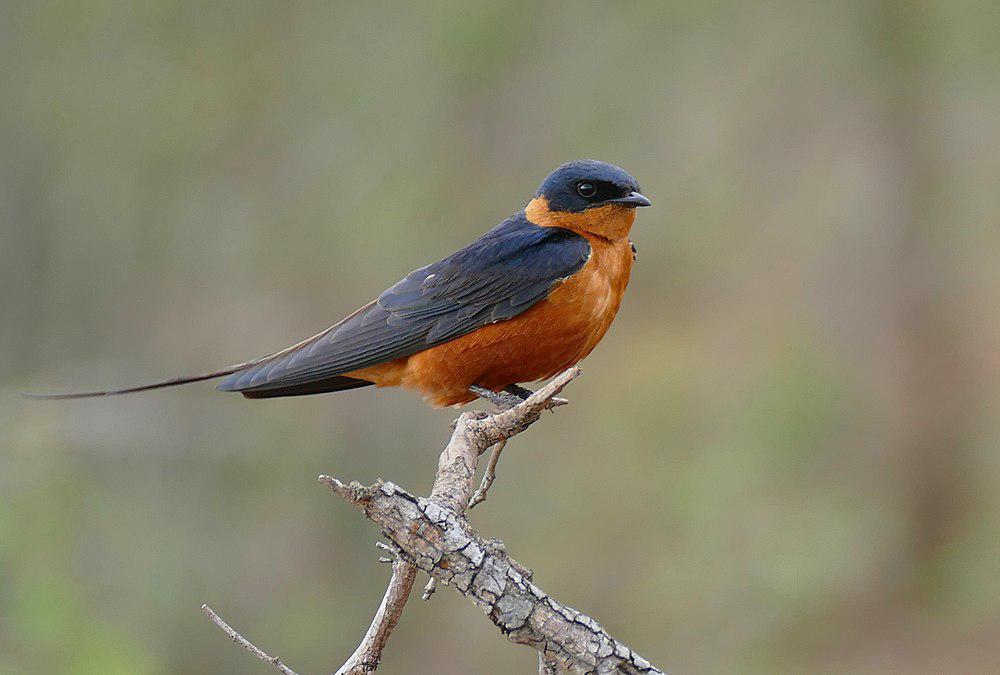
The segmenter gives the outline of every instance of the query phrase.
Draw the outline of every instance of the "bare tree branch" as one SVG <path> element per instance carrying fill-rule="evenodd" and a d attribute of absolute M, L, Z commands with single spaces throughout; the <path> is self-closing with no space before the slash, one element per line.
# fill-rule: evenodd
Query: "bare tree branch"
<path fill-rule="evenodd" d="M 483 446 L 486 441 L 470 434 L 468 420 L 487 420 L 491 418 L 481 413 L 467 413 L 458 420 L 452 438 L 439 459 L 439 468 L 430 497 L 448 508 L 457 509 L 459 513 L 484 500 L 487 491 L 495 478 L 496 463 L 509 436 Z M 338 671 L 336 675 L 359 675 L 376 671 L 382 652 L 403 611 L 415 578 L 416 568 L 401 558 L 393 565 L 393 573 L 380 606 L 369 628 L 355 652 Z M 514 435 L 537 419 L 541 411 L 567 402 L 554 397 L 565 385 L 579 374 L 579 369 L 572 369 L 558 377 L 532 397 L 530 406 L 525 402 L 511 407 L 524 406 L 517 421 L 505 423 L 510 427 L 510 435 Z M 475 496 L 465 496 L 471 489 L 479 456 L 492 445 L 494 449 L 482 484 Z M 436 579 L 432 576 L 423 590 L 422 600 L 429 600 L 436 590 Z M 456 490 L 456 485 L 467 482 L 466 490 Z M 466 454 L 474 449 L 476 454 L 470 461 Z"/>
<path fill-rule="evenodd" d="M 382 652 L 402 613 L 403 607 L 407 601 L 416 576 L 416 568 L 398 556 L 392 563 L 392 576 L 381 603 L 369 628 L 356 650 L 335 675 L 361 675 L 375 671 L 380 663 Z"/>
<path fill-rule="evenodd" d="M 380 480 L 368 488 L 355 481 L 348 485 L 326 475 L 318 479 L 358 508 L 381 528 L 390 543 L 381 547 L 392 554 L 393 574 L 381 603 L 364 638 L 336 675 L 359 675 L 376 671 L 384 648 L 403 611 L 419 568 L 431 577 L 422 597 L 428 599 L 439 582 L 449 585 L 476 603 L 510 640 L 535 648 L 539 654 L 539 672 L 547 675 L 567 670 L 590 673 L 658 674 L 663 672 L 605 631 L 596 621 L 550 597 L 532 582 L 532 572 L 506 554 L 502 541 L 484 539 L 467 523 L 463 512 L 481 502 L 495 477 L 496 464 L 507 440 L 537 421 L 544 411 L 566 402 L 556 395 L 581 372 L 575 367 L 564 372 L 522 402 L 496 413 L 466 412 L 457 419 L 451 439 L 440 455 L 435 481 L 429 498 L 417 498 L 390 482 Z M 202 610 L 239 644 L 288 675 L 295 673 L 248 642 L 205 606 Z M 479 490 L 473 492 L 478 458 L 490 448 L 494 448 Z"/>
<path fill-rule="evenodd" d="M 580 373 L 575 367 L 563 373 L 522 403 L 498 414 L 464 413 L 458 420 L 452 438 L 442 453 L 430 498 L 417 498 L 390 482 L 380 481 L 368 488 L 355 481 L 348 485 L 326 475 L 319 480 L 358 508 L 399 548 L 399 555 L 441 583 L 451 586 L 477 604 L 511 641 L 534 647 L 541 655 L 540 668 L 562 667 L 581 672 L 662 673 L 655 666 L 605 631 L 595 620 L 553 599 L 532 582 L 525 568 L 508 556 L 499 540 L 487 540 L 473 530 L 463 515 L 471 499 L 478 458 L 487 449 L 523 431 L 537 419 L 563 387 Z"/>
<path fill-rule="evenodd" d="M 429 499 L 417 498 L 391 483 L 380 481 L 368 488 L 356 482 L 346 485 L 334 478 L 323 476 L 320 481 L 363 511 L 400 548 L 401 554 L 420 569 L 435 577 L 441 583 L 452 586 L 482 609 L 494 624 L 514 642 L 531 646 L 565 667 L 580 672 L 662 673 L 655 666 L 608 633 L 593 619 L 557 601 L 528 579 L 520 570 L 521 566 L 508 556 L 501 542 L 484 538 L 474 531 L 463 517 Z"/>
<path fill-rule="evenodd" d="M 504 440 L 493 446 L 489 460 L 479 487 L 470 499 L 467 509 L 471 509 L 485 501 L 488 491 L 492 486 L 496 478 L 496 467 L 502 452 L 506 446 L 508 441 Z"/>
<path fill-rule="evenodd" d="M 552 407 L 552 401 L 570 381 L 580 375 L 580 369 L 573 367 L 556 376 L 553 380 L 522 402 L 508 409 L 491 415 L 480 412 L 465 412 L 457 420 L 451 439 L 441 454 L 430 500 L 459 513 L 463 513 L 472 496 L 474 478 L 479 456 L 489 448 L 518 434 L 539 419 L 543 411 Z"/>
<path fill-rule="evenodd" d="M 281 660 L 276 657 L 271 657 L 245 638 L 229 625 L 206 604 L 203 604 L 201 609 L 204 614 L 225 632 L 229 635 L 233 642 L 243 647 L 255 656 L 262 661 L 271 665 L 285 675 L 297 675 L 297 673 L 283 664 Z"/>

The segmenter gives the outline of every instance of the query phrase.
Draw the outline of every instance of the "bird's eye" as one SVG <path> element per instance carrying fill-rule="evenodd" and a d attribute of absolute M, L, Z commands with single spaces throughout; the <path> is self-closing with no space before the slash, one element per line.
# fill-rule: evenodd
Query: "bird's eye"
<path fill-rule="evenodd" d="M 577 184 L 576 188 L 579 195 L 585 198 L 591 198 L 596 194 L 597 190 L 596 186 L 592 183 L 587 181 L 582 181 Z"/>

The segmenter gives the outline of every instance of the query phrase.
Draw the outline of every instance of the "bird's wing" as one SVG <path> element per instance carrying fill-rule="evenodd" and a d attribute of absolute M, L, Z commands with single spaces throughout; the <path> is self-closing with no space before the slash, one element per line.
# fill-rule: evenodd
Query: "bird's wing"
<path fill-rule="evenodd" d="M 443 260 L 413 272 L 335 326 L 297 346 L 234 373 L 220 383 L 219 390 L 258 393 L 316 383 L 349 372 L 410 355 L 451 340 L 482 326 L 515 317 L 546 297 L 557 284 L 580 269 L 590 256 L 590 247 L 585 238 L 562 228 L 542 228 L 528 222 L 521 213 L 503 222 L 474 243 Z"/>

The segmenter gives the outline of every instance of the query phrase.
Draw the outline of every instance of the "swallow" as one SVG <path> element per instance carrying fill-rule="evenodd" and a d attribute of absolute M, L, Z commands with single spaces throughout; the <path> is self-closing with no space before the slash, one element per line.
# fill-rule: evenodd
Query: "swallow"
<path fill-rule="evenodd" d="M 380 387 L 397 386 L 416 391 L 435 407 L 456 406 L 504 392 L 522 398 L 529 392 L 519 384 L 547 379 L 584 359 L 604 337 L 618 311 L 630 277 L 635 249 L 628 237 L 638 208 L 651 205 L 634 178 L 620 167 L 595 160 L 577 160 L 556 168 L 544 181 L 526 206 L 462 249 L 441 260 L 411 272 L 373 300 L 321 333 L 280 351 L 219 370 L 122 389 L 63 394 L 31 395 L 42 398 L 80 398 L 124 394 L 220 378 L 217 389 L 257 399 L 307 395 L 349 390 L 374 385 Z"/>

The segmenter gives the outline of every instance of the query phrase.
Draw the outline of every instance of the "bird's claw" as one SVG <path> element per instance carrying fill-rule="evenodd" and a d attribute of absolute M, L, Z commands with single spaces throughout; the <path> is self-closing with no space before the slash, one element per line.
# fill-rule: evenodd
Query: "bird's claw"
<path fill-rule="evenodd" d="M 515 393 L 510 392 L 506 390 L 498 392 L 487 388 L 476 385 L 472 385 L 469 389 L 474 394 L 489 401 L 502 410 L 507 410 L 523 402 L 525 399 Z"/>
<path fill-rule="evenodd" d="M 507 410 L 526 401 L 534 392 L 518 385 L 509 385 L 501 391 L 497 391 L 477 385 L 471 385 L 469 390 L 481 398 L 489 401 L 502 410 Z M 551 410 L 568 404 L 570 400 L 560 397 L 551 397 L 544 406 L 546 410 Z"/>

